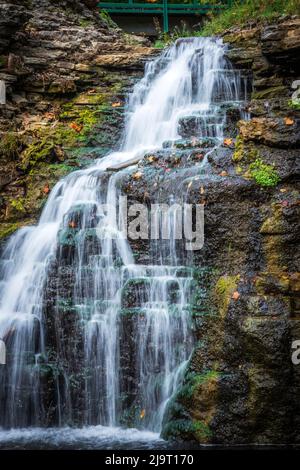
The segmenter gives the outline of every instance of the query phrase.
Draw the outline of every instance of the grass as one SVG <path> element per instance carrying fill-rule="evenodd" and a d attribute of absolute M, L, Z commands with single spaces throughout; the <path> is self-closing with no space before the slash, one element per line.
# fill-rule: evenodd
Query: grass
<path fill-rule="evenodd" d="M 211 20 L 206 22 L 201 32 L 201 36 L 208 36 L 217 34 L 222 32 L 225 30 L 235 26 L 241 26 L 250 21 L 261 21 L 261 22 L 273 19 L 284 14 L 300 14 L 300 5 L 299 0 L 264 0 L 264 3 L 260 0 L 246 0 L 242 2 L 238 1 L 234 2 L 232 7 L 215 16 L 213 16 Z"/>
<path fill-rule="evenodd" d="M 218 35 L 226 30 L 236 26 L 242 26 L 251 21 L 260 22 L 266 22 L 279 17 L 285 14 L 300 14 L 300 4 L 299 0 L 264 0 L 264 3 L 260 0 L 234 1 L 232 7 L 228 8 L 220 13 L 207 15 L 207 19 L 201 30 L 190 30 L 183 21 L 181 27 L 174 28 L 173 32 L 167 33 L 163 33 L 158 29 L 159 37 L 153 46 L 160 49 L 169 45 L 177 39 L 181 37 L 196 36 L 207 36 Z"/>

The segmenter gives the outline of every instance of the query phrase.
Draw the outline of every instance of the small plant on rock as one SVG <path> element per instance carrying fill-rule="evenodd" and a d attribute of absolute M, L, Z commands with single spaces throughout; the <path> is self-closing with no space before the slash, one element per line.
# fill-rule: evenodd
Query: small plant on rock
<path fill-rule="evenodd" d="M 277 185 L 280 180 L 279 176 L 273 165 L 269 165 L 264 163 L 261 159 L 257 158 L 249 167 L 251 177 L 256 181 L 256 183 L 264 187 L 273 187 Z"/>

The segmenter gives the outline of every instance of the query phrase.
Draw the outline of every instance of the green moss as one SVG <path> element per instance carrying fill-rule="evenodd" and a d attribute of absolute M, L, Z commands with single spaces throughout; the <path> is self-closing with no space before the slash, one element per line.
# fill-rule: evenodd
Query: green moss
<path fill-rule="evenodd" d="M 84 28 L 89 26 L 93 23 L 90 20 L 86 19 L 81 19 L 79 23 L 80 26 Z"/>
<path fill-rule="evenodd" d="M 252 143 L 248 143 L 246 146 L 244 141 L 240 135 L 238 135 L 235 144 L 235 149 L 232 158 L 233 162 L 236 163 L 242 162 L 244 163 L 251 162 L 258 158 L 259 158 L 259 152 Z"/>
<path fill-rule="evenodd" d="M 261 91 L 257 91 L 252 93 L 252 99 L 260 99 L 275 98 L 282 95 L 287 89 L 286 87 L 282 86 L 272 86 L 274 87 L 270 87 L 266 88 Z"/>
<path fill-rule="evenodd" d="M 290 108 L 295 110 L 300 111 L 300 97 L 299 99 L 289 100 L 288 105 Z"/>
<path fill-rule="evenodd" d="M 251 177 L 255 180 L 258 185 L 265 187 L 273 187 L 277 185 L 280 180 L 280 178 L 274 166 L 263 163 L 262 159 L 257 158 L 249 167 Z"/>
<path fill-rule="evenodd" d="M 115 29 L 119 29 L 118 25 L 113 21 L 108 12 L 104 9 L 100 11 L 99 15 L 100 17 L 110 28 Z"/>
<path fill-rule="evenodd" d="M 0 240 L 3 240 L 9 237 L 10 236 L 20 228 L 21 224 L 19 223 L 1 223 L 0 226 Z"/>
<path fill-rule="evenodd" d="M 22 147 L 22 142 L 20 137 L 17 133 L 13 132 L 8 132 L 1 136 L 0 143 L 0 155 L 2 155 L 12 160 L 17 158 Z"/>
<path fill-rule="evenodd" d="M 221 276 L 217 282 L 215 286 L 214 293 L 219 312 L 221 317 L 225 317 L 229 306 L 232 294 L 236 290 L 238 282 L 240 277 L 239 275 L 233 276 L 229 276 Z"/>
<path fill-rule="evenodd" d="M 186 419 L 177 419 L 173 420 L 165 425 L 162 432 L 162 438 L 168 440 L 176 440 L 174 441 L 183 440 L 192 440 L 194 435 L 194 431 L 195 429 L 193 424 L 190 420 Z"/>
<path fill-rule="evenodd" d="M 204 421 L 197 420 L 193 422 L 193 431 L 198 442 L 206 442 L 210 440 L 212 436 L 212 432 L 208 424 L 207 425 Z"/>
<path fill-rule="evenodd" d="M 24 204 L 24 198 L 19 198 L 15 199 L 11 199 L 10 201 L 10 205 L 14 210 L 18 212 L 25 213 L 26 211 Z"/>

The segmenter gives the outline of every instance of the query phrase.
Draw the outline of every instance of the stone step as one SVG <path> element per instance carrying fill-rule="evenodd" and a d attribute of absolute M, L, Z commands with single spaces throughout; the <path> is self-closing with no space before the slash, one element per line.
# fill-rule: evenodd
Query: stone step
<path fill-rule="evenodd" d="M 194 115 L 190 115 L 192 116 L 187 116 L 180 119 L 178 125 L 178 134 L 183 138 L 188 138 L 200 136 L 203 137 L 215 137 L 221 134 L 223 125 L 224 117 L 221 115 L 214 116 L 210 115 L 205 115 L 200 116 Z"/>
<path fill-rule="evenodd" d="M 97 226 L 100 220 L 97 214 L 97 202 L 87 202 L 85 203 L 77 204 L 71 207 L 69 211 L 65 215 L 63 221 L 63 227 L 70 227 L 74 229 L 93 228 Z"/>

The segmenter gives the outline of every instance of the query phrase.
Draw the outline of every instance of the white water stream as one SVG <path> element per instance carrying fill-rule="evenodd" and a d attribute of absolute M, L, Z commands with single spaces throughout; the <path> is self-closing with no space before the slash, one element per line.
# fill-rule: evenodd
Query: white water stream
<path fill-rule="evenodd" d="M 217 141 L 222 139 L 227 112 L 217 103 L 220 95 L 223 103 L 237 101 L 240 95 L 240 83 L 238 75 L 232 71 L 224 57 L 224 47 L 221 41 L 208 38 L 193 38 L 178 41 L 158 58 L 147 64 L 144 77 L 135 87 L 129 98 L 124 139 L 121 150 L 110 154 L 95 163 L 92 167 L 72 173 L 57 183 L 52 190 L 37 226 L 23 228 L 11 237 L 2 255 L 0 279 L 0 338 L 7 342 L 8 353 L 12 358 L 4 380 L 0 384 L 0 396 L 4 404 L 1 408 L 0 424 L 11 427 L 22 427 L 39 424 L 39 379 L 38 366 L 29 366 L 28 355 L 46 355 L 43 297 L 49 261 L 56 254 L 59 234 L 66 226 L 68 219 L 66 215 L 80 207 L 84 207 L 80 230 L 83 235 L 90 228 L 91 210 L 96 210 L 99 252 L 85 260 L 85 237 L 78 235 L 76 282 L 74 287 L 73 304 L 80 307 L 90 305 L 90 313 L 84 324 L 84 352 L 86 365 L 92 371 L 85 384 L 85 424 L 120 425 L 122 388 L 127 380 L 120 365 L 120 312 L 122 308 L 122 290 L 136 281 L 140 283 L 139 311 L 135 320 L 135 361 L 132 365 L 135 387 L 137 413 L 143 412 L 143 427 L 148 430 L 159 432 L 166 403 L 175 390 L 182 371 L 191 352 L 192 342 L 188 305 L 191 294 L 189 275 L 180 276 L 175 247 L 171 239 L 169 250 L 173 266 L 154 264 L 148 266 L 136 265 L 128 242 L 118 237 L 118 221 L 114 214 L 102 212 L 101 203 L 115 203 L 119 193 L 116 183 L 120 177 L 120 172 L 111 176 L 106 190 L 99 188 L 99 177 L 108 167 L 144 154 L 151 149 L 160 149 L 164 141 L 179 139 L 178 124 L 181 117 L 195 115 L 203 125 L 202 137 L 213 136 Z M 93 275 L 92 288 L 87 273 L 92 268 Z M 170 289 L 176 298 L 170 306 Z M 116 267 L 116 256 L 121 260 L 121 267 Z M 58 424 L 65 425 L 63 412 Z M 72 415 L 72 404 L 69 399 L 68 410 Z"/>

